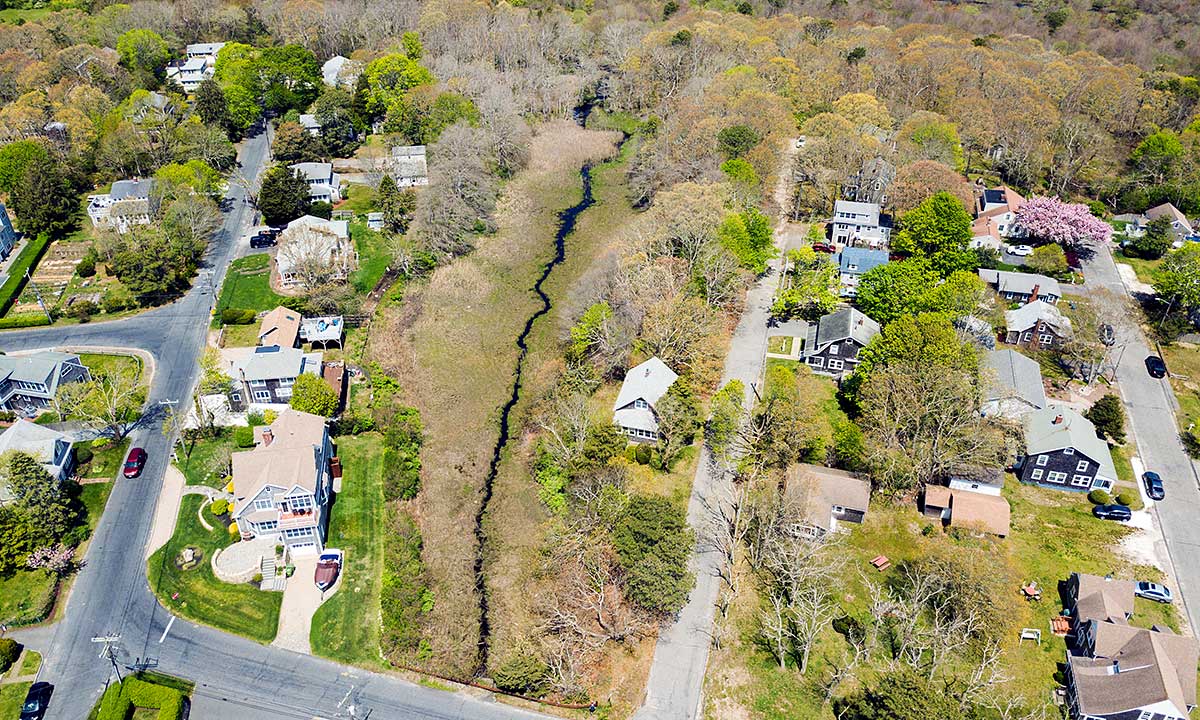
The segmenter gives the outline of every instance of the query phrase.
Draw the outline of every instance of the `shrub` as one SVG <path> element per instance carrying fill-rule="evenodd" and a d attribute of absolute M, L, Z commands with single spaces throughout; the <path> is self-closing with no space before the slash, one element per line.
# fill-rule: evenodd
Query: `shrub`
<path fill-rule="evenodd" d="M 258 410 L 252 410 L 247 413 L 247 422 L 250 427 L 254 427 L 268 424 L 262 411 Z"/>
<path fill-rule="evenodd" d="M 220 314 L 221 322 L 225 324 L 236 325 L 243 325 L 252 323 L 255 319 L 257 314 L 255 310 L 243 308 L 224 308 Z"/>
<path fill-rule="evenodd" d="M 1115 443 L 1122 443 L 1125 439 L 1124 425 L 1125 421 L 1123 405 L 1119 397 L 1113 394 L 1106 394 L 1099 399 L 1084 413 L 1085 417 L 1095 425 L 1098 435 L 1111 438 Z"/>
<path fill-rule="evenodd" d="M 3 675 L 16 661 L 20 655 L 21 651 L 21 646 L 14 640 L 10 638 L 0 638 L 0 675 Z"/>
<path fill-rule="evenodd" d="M 77 319 L 81 322 L 87 322 L 92 316 L 100 311 L 100 307 L 94 302 L 87 300 L 72 302 L 67 311 L 68 316 Z"/>
<path fill-rule="evenodd" d="M 278 417 L 278 412 L 274 410 L 268 409 L 263 412 L 263 418 L 265 424 L 270 425 L 274 423 Z"/>
<path fill-rule="evenodd" d="M 682 607 L 694 583 L 694 578 L 686 567 L 693 541 L 684 511 L 664 497 L 635 495 L 630 500 L 612 532 L 612 539 L 621 567 L 627 574 L 626 595 L 629 600 L 645 609 L 673 614 Z"/>
<path fill-rule="evenodd" d="M 521 652 L 507 658 L 493 673 L 493 680 L 497 688 L 507 692 L 534 697 L 540 697 L 546 693 L 549 668 L 545 662 L 531 652 Z"/>
<path fill-rule="evenodd" d="M 251 448 L 254 444 L 254 431 L 252 427 L 244 426 L 235 426 L 233 429 L 233 436 L 234 444 L 240 448 Z"/>
<path fill-rule="evenodd" d="M 229 535 L 236 537 L 239 535 L 239 530 L 237 522 L 232 522 L 228 528 Z"/>
<path fill-rule="evenodd" d="M 1088 500 L 1094 504 L 1098 505 L 1102 505 L 1111 503 L 1112 499 L 1109 493 L 1101 489 L 1095 489 L 1088 493 Z"/>
<path fill-rule="evenodd" d="M 43 326 L 52 324 L 44 313 L 23 313 L 2 318 L 0 318 L 0 329 L 11 329 Z"/>
<path fill-rule="evenodd" d="M 225 514 L 229 511 L 229 504 L 227 500 L 223 498 L 219 498 L 211 502 L 210 507 L 210 512 L 215 516 L 221 516 Z"/>
<path fill-rule="evenodd" d="M 257 573 L 252 577 L 251 582 L 255 584 L 260 584 L 263 580 L 263 576 L 261 573 Z"/>
<path fill-rule="evenodd" d="M 7 273 L 7 278 L 0 288 L 0 314 L 6 313 L 18 296 L 26 283 L 26 272 L 32 270 L 50 242 L 48 234 L 42 233 L 31 239 L 17 257 L 10 263 Z"/>
<path fill-rule="evenodd" d="M 90 535 L 91 529 L 86 525 L 78 525 L 65 532 L 60 541 L 64 545 L 71 548 L 75 548 L 82 544 Z"/>
<path fill-rule="evenodd" d="M 97 257 L 94 249 L 89 249 L 76 266 L 76 272 L 80 278 L 88 278 L 96 275 L 96 263 Z"/>
<path fill-rule="evenodd" d="M 321 376 L 310 374 L 301 374 L 295 381 L 292 387 L 292 396 L 289 404 L 295 410 L 331 418 L 337 411 L 340 401 L 338 394 Z"/>
<path fill-rule="evenodd" d="M 652 457 L 652 449 L 650 445 L 642 442 L 635 447 L 635 459 L 638 464 L 643 465 L 648 465 Z"/>
<path fill-rule="evenodd" d="M 11 422 L 15 421 L 16 417 L 16 413 L 11 411 L 0 411 L 0 422 Z"/>
<path fill-rule="evenodd" d="M 1137 497 L 1132 491 L 1124 491 L 1118 494 L 1115 497 L 1116 502 L 1124 506 L 1130 506 L 1136 503 Z"/>
<path fill-rule="evenodd" d="M 94 453 L 92 449 L 85 445 L 74 447 L 74 454 L 76 463 L 80 465 L 90 462 L 94 458 Z"/>
<path fill-rule="evenodd" d="M 424 570 L 421 560 L 422 540 L 419 529 L 408 514 L 387 508 L 387 527 L 384 533 L 384 543 L 381 606 L 381 648 L 386 657 L 398 652 L 405 653 L 417 651 L 421 648 L 421 613 L 432 605 L 432 598 L 425 584 Z"/>

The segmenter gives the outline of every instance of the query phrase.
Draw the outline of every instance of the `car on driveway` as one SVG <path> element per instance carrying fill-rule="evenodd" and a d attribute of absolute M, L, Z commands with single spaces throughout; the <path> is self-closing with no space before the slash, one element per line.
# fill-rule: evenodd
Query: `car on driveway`
<path fill-rule="evenodd" d="M 1158 583 L 1141 581 L 1135 583 L 1135 596 L 1162 603 L 1170 603 L 1174 600 L 1170 589 Z"/>
<path fill-rule="evenodd" d="M 1152 499 L 1157 501 L 1165 499 L 1165 488 L 1161 478 L 1156 472 L 1148 471 L 1142 475 L 1147 495 Z"/>
<path fill-rule="evenodd" d="M 1124 505 L 1114 504 L 1109 504 L 1105 505 L 1098 505 L 1093 508 L 1093 515 L 1100 519 L 1122 521 L 1129 521 L 1132 517 L 1132 513 L 1130 509 Z"/>
<path fill-rule="evenodd" d="M 819 242 L 812 245 L 813 250 L 817 252 L 828 253 L 832 253 L 836 252 L 836 248 L 833 244 L 821 242 Z"/>
<path fill-rule="evenodd" d="M 123 468 L 123 473 L 124 477 L 130 479 L 137 478 L 141 473 L 146 463 L 148 455 L 144 449 L 139 447 L 135 447 L 130 451 Z"/>
<path fill-rule="evenodd" d="M 1167 368 L 1162 358 L 1156 355 L 1146 356 L 1145 363 L 1148 372 L 1152 377 L 1159 378 L 1164 378 L 1167 374 Z"/>
<path fill-rule="evenodd" d="M 272 247 L 277 243 L 274 237 L 263 233 L 259 233 L 250 237 L 249 246 L 253 249 Z"/>
<path fill-rule="evenodd" d="M 1007 252 L 1011 255 L 1022 257 L 1024 257 L 1032 255 L 1033 249 L 1030 245 L 1016 245 L 1007 247 Z"/>
<path fill-rule="evenodd" d="M 45 682 L 37 682 L 32 685 L 27 694 L 19 716 L 20 720 L 40 720 L 44 717 L 49 700 L 53 690 L 53 686 Z"/>

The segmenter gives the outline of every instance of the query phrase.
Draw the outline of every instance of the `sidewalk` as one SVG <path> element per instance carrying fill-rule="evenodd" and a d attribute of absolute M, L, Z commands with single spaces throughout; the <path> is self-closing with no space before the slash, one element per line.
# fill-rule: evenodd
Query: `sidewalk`
<path fill-rule="evenodd" d="M 186 485 L 186 477 L 173 463 L 168 463 L 155 512 L 150 535 L 146 546 L 145 555 L 147 559 L 156 551 L 167 543 L 173 535 L 177 521 L 179 508 Z"/>

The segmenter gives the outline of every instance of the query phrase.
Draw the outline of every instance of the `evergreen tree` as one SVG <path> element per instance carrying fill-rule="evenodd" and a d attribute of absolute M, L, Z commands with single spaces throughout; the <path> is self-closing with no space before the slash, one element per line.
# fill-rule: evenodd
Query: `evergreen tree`
<path fill-rule="evenodd" d="M 307 213 L 312 205 L 310 198 L 308 185 L 304 177 L 284 165 L 275 165 L 264 174 L 258 205 L 265 222 L 270 225 L 283 225 Z"/>

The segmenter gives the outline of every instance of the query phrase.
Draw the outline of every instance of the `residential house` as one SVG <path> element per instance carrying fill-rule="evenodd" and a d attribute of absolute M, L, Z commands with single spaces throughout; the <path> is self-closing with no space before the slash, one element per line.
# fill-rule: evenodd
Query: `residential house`
<path fill-rule="evenodd" d="M 988 373 L 983 384 L 980 412 L 983 416 L 1019 419 L 1030 412 L 1044 408 L 1047 403 L 1040 366 L 1038 362 L 1011 349 L 991 351 L 985 354 L 983 360 Z"/>
<path fill-rule="evenodd" d="M 1072 572 L 1064 586 L 1064 612 L 1074 619 L 1073 624 L 1078 626 L 1093 620 L 1099 620 L 1107 623 L 1126 624 L 1133 614 L 1135 607 L 1135 589 L 1133 581 L 1116 579 L 1111 576 L 1100 576 L 1076 572 Z"/>
<path fill-rule="evenodd" d="M 229 395 L 230 407 L 241 413 L 252 405 L 284 405 L 290 402 L 293 384 L 301 374 L 322 375 L 323 353 L 307 353 L 297 348 L 273 345 L 249 348 L 247 353 L 231 362 L 229 374 L 234 381 Z"/>
<path fill-rule="evenodd" d="M 844 297 L 856 297 L 858 284 L 862 275 L 874 268 L 889 263 L 889 256 L 887 250 L 846 246 L 837 255 L 840 278 L 840 295 Z"/>
<path fill-rule="evenodd" d="M 304 342 L 311 343 L 314 348 L 319 344 L 322 348 L 326 348 L 335 343 L 338 347 L 342 346 L 345 325 L 342 316 L 320 316 L 322 317 L 303 318 L 299 330 L 300 339 Z"/>
<path fill-rule="evenodd" d="M 161 93 L 150 91 L 151 92 L 137 93 L 131 97 L 130 117 L 136 123 L 141 124 L 149 120 L 157 122 L 164 122 L 176 113 L 176 108 L 169 96 Z"/>
<path fill-rule="evenodd" d="M 299 114 L 299 123 L 310 135 L 319 137 L 321 132 L 322 126 L 315 116 L 315 114 Z"/>
<path fill-rule="evenodd" d="M 977 238 L 992 237 L 997 241 L 1003 239 L 1024 237 L 1025 234 L 1016 219 L 1020 208 L 1024 203 L 1024 198 L 1006 185 L 994 188 L 984 189 L 977 200 L 975 222 L 973 226 L 973 233 Z"/>
<path fill-rule="evenodd" d="M 1116 481 L 1117 476 L 1108 445 L 1097 436 L 1095 426 L 1079 413 L 1065 406 L 1050 404 L 1045 408 L 1026 414 L 1024 418 L 1025 455 L 1018 463 L 1018 477 L 1023 482 L 1054 488 L 1085 492 L 1095 489 L 1111 491 Z"/>
<path fill-rule="evenodd" d="M 640 442 L 653 442 L 657 440 L 659 423 L 655 407 L 679 376 L 657 357 L 653 357 L 627 371 L 617 398 L 613 406 L 613 423 L 619 426 L 632 440 Z"/>
<path fill-rule="evenodd" d="M 8 214 L 7 210 L 4 205 L 0 202 L 0 260 L 6 259 L 12 251 L 16 243 L 16 234 Z"/>
<path fill-rule="evenodd" d="M 225 42 L 212 42 L 208 43 L 198 43 L 186 45 L 185 52 L 188 59 L 201 59 L 210 65 L 215 66 L 218 53 L 226 44 Z"/>
<path fill-rule="evenodd" d="M 1003 236 L 1000 231 L 997 219 L 993 217 L 983 217 L 975 220 L 972 225 L 972 238 L 967 246 L 972 249 L 985 249 L 1000 251 L 1003 246 Z"/>
<path fill-rule="evenodd" d="M 1033 349 L 1047 349 L 1060 346 L 1071 336 L 1072 327 L 1070 321 L 1054 305 L 1038 300 L 1026 304 L 1015 310 L 1005 311 L 1005 328 L 1004 342 Z"/>
<path fill-rule="evenodd" d="M 870 482 L 858 478 L 849 472 L 810 464 L 795 464 L 787 467 L 783 488 L 784 495 L 803 509 L 806 522 L 816 534 L 839 530 L 841 523 L 862 523 L 869 508 Z"/>
<path fill-rule="evenodd" d="M 94 227 L 115 229 L 121 233 L 127 232 L 132 226 L 149 224 L 156 209 L 152 193 L 155 182 L 152 178 L 142 179 L 136 178 L 117 181 L 113 183 L 108 193 L 89 195 L 87 199 L 87 213 Z"/>
<path fill-rule="evenodd" d="M 885 250 L 889 244 L 892 227 L 891 218 L 881 213 L 879 204 L 837 200 L 835 204 L 834 216 L 828 220 L 831 242 L 857 247 L 867 247 Z"/>
<path fill-rule="evenodd" d="M 325 85 L 331 87 L 339 86 L 350 89 L 354 88 L 362 69 L 362 64 L 340 55 L 334 55 L 322 65 L 322 78 Z"/>
<path fill-rule="evenodd" d="M 349 236 L 347 220 L 326 220 L 308 214 L 291 222 L 278 237 L 275 264 L 280 284 L 287 289 L 301 283 L 303 266 L 309 262 L 318 261 L 329 271 L 334 279 L 347 279 L 358 263 L 358 256 Z"/>
<path fill-rule="evenodd" d="M 270 426 L 254 427 L 255 448 L 233 454 L 231 458 L 234 494 L 232 515 L 244 539 L 270 538 L 286 546 L 290 556 L 314 555 L 323 550 L 328 528 L 328 510 L 334 477 L 340 476 L 341 467 L 323 417 L 286 408 Z"/>
<path fill-rule="evenodd" d="M 23 419 L 19 419 L 0 435 L 0 456 L 11 451 L 23 452 L 41 461 L 42 466 L 54 480 L 61 483 L 70 478 L 75 467 L 71 437 L 64 433 Z M 7 483 L 0 482 L 0 505 L 11 501 L 13 497 Z"/>
<path fill-rule="evenodd" d="M 187 94 L 192 94 L 203 81 L 213 78 L 218 51 L 225 45 L 224 41 L 214 43 L 200 43 L 187 45 L 185 49 L 186 58 L 169 62 L 166 68 L 166 80 L 175 82 L 180 85 Z"/>
<path fill-rule="evenodd" d="M 381 231 L 384 227 L 384 214 L 381 212 L 375 211 L 367 213 L 367 228 L 374 231 Z"/>
<path fill-rule="evenodd" d="M 1146 211 L 1146 217 L 1151 221 L 1163 217 L 1168 218 L 1177 240 L 1185 240 L 1195 235 L 1195 231 L 1186 216 L 1171 203 L 1165 203 Z"/>
<path fill-rule="evenodd" d="M 945 526 L 985 532 L 1001 537 L 1006 537 L 1010 531 L 1010 505 L 1001 495 L 937 485 L 926 485 L 924 492 L 922 511 L 927 517 L 938 518 Z"/>
<path fill-rule="evenodd" d="M 894 165 L 883 158 L 878 156 L 864 161 L 862 167 L 848 179 L 847 183 L 843 187 L 843 192 L 846 198 L 855 202 L 879 204 L 885 203 L 887 189 L 895 179 L 896 169 Z"/>
<path fill-rule="evenodd" d="M 1001 468 L 992 466 L 988 467 L 975 465 L 962 465 L 954 468 L 947 472 L 945 477 L 947 485 L 950 489 L 973 492 L 996 496 L 1001 495 L 1004 484 L 1004 473 Z"/>
<path fill-rule="evenodd" d="M 26 355 L 0 355 L 0 409 L 30 415 L 34 414 L 49 406 L 61 385 L 72 382 L 86 382 L 91 380 L 90 370 L 81 362 L 79 355 L 52 351 L 45 351 Z"/>
<path fill-rule="evenodd" d="M 1200 656 L 1195 639 L 1178 635 L 1168 628 L 1156 625 L 1148 629 L 1129 626 L 1124 623 L 1092 619 L 1075 627 L 1075 640 L 1066 653 L 1066 690 L 1069 715 L 1074 720 L 1187 720 L 1196 706 L 1197 662 Z"/>
<path fill-rule="evenodd" d="M 802 359 L 815 372 L 837 376 L 841 376 L 853 371 L 858 362 L 858 356 L 861 349 L 880 333 L 880 327 L 878 323 L 855 308 L 846 307 L 824 316 L 817 323 L 810 325 L 803 352 Z"/>
<path fill-rule="evenodd" d="M 319 202 L 334 203 L 341 200 L 340 189 L 340 177 L 334 171 L 331 163 L 315 162 L 306 162 L 290 165 L 289 168 L 304 178 L 309 186 L 309 194 L 311 202 Z"/>
<path fill-rule="evenodd" d="M 1057 304 L 1062 296 L 1060 285 L 1055 279 L 1039 274 L 1006 271 L 981 268 L 978 272 L 979 277 L 996 291 L 1002 298 L 1011 302 L 1027 303 L 1034 298 L 1052 304 Z"/>
<path fill-rule="evenodd" d="M 258 346 L 276 346 L 289 348 L 296 347 L 302 321 L 301 313 L 282 306 L 278 306 L 265 315 L 261 321 L 257 341 Z"/>
<path fill-rule="evenodd" d="M 426 146 L 422 145 L 414 146 L 397 146 L 392 148 L 388 171 L 399 187 L 425 186 L 429 184 L 426 151 Z"/>

